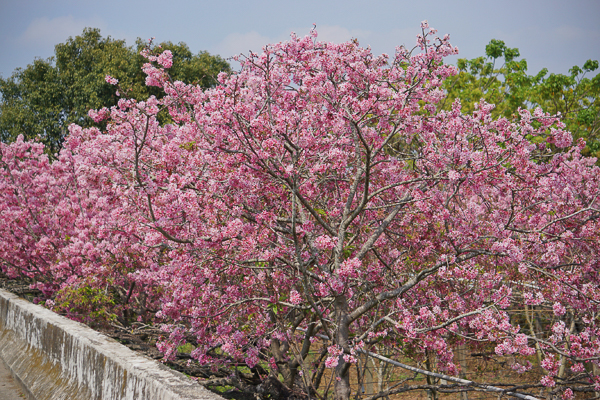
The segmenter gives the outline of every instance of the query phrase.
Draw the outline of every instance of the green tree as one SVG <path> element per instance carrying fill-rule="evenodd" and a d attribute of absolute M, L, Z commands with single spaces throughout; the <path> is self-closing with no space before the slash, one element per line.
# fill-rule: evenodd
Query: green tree
<path fill-rule="evenodd" d="M 456 98 L 460 99 L 464 111 L 472 112 L 475 104 L 482 99 L 496 105 L 493 117 L 517 115 L 519 107 L 532 110 L 538 107 L 552 114 L 561 114 L 568 130 L 573 133 L 575 138 L 583 138 L 588 142 L 583 154 L 600 158 L 600 74 L 588 79 L 586 75 L 598 69 L 598 61 L 589 60 L 581 67 L 575 66 L 571 68 L 568 75 L 549 73 L 546 67 L 534 75 L 527 74 L 527 63 L 525 59 L 520 59 L 519 49 L 507 47 L 503 41 L 494 39 L 486 47 L 485 55 L 471 60 L 459 59 L 457 65 L 459 72 L 455 77 L 446 81 L 445 88 L 448 94 L 446 100 L 440 105 L 440 109 L 449 109 Z"/>
<path fill-rule="evenodd" d="M 583 152 L 584 155 L 597 157 L 600 161 L 600 74 L 588 79 L 585 74 L 597 70 L 599 65 L 597 60 L 587 60 L 582 67 L 574 66 L 569 71 L 569 75 L 557 74 L 551 74 L 543 79 L 541 83 L 534 88 L 534 104 L 553 114 L 560 114 L 564 116 L 564 121 L 567 125 L 568 130 L 574 133 L 575 138 L 582 137 L 587 141 L 587 145 Z"/>
<path fill-rule="evenodd" d="M 102 36 L 99 29 L 85 28 L 82 34 L 55 46 L 55 56 L 45 60 L 37 59 L 25 68 L 18 68 L 9 79 L 0 78 L 0 139 L 4 142 L 11 142 L 21 133 L 27 139 L 37 138 L 45 144 L 50 154 L 56 153 L 60 148 L 68 127 L 72 122 L 87 128 L 95 123 L 86 115 L 89 109 L 115 105 L 118 100 L 114 87 L 105 81 L 106 74 L 119 79 L 119 85 L 127 91 L 126 96 L 138 99 L 146 99 L 149 95 L 162 96 L 158 89 L 145 86 L 145 76 L 140 68 L 147 61 L 138 53 L 146 44 L 140 39 L 130 48 L 124 41 Z M 230 65 L 222 58 L 203 52 L 194 55 L 185 43 L 176 44 L 165 42 L 156 46 L 156 51 L 169 50 L 174 54 L 171 72 L 174 79 L 188 83 L 195 82 L 204 87 L 212 86 L 216 83 L 215 76 L 222 71 L 230 71 Z"/>
<path fill-rule="evenodd" d="M 65 113 L 61 105 L 63 88 L 60 84 L 57 72 L 50 61 L 37 59 L 25 69 L 18 69 L 10 79 L 0 79 L 0 91 L 2 98 L 0 105 L 0 138 L 2 142 L 13 142 L 20 133 L 28 139 L 38 136 L 51 150 L 57 149 L 62 136 L 62 122 L 65 118 Z"/>

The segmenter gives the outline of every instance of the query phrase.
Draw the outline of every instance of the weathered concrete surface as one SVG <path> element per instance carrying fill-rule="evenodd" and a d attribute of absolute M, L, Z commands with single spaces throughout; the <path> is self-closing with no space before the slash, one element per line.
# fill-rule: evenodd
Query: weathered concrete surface
<path fill-rule="evenodd" d="M 25 398 L 22 392 L 9 371 L 0 359 L 0 400 L 12 400 L 23 399 Z"/>
<path fill-rule="evenodd" d="M 199 399 L 222 400 L 219 396 L 208 391 L 190 379 L 145 356 L 137 354 L 124 346 L 84 325 L 58 315 L 4 290 L 0 290 L 0 356 L 29 400 L 65 400 L 69 399 L 112 400 L 195 400 Z"/>

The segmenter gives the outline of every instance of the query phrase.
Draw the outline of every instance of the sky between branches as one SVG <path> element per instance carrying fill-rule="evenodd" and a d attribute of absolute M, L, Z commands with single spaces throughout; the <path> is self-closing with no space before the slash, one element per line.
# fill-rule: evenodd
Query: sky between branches
<path fill-rule="evenodd" d="M 320 40 L 339 42 L 355 38 L 364 46 L 370 45 L 375 53 L 393 53 L 396 45 L 413 46 L 422 20 L 427 19 L 440 35 L 450 34 L 452 43 L 460 48 L 460 57 L 473 58 L 484 54 L 485 45 L 493 38 L 504 40 L 509 47 L 517 47 L 528 61 L 530 74 L 546 66 L 551 72 L 564 73 L 573 65 L 581 65 L 588 59 L 600 59 L 600 0 L 466 0 L 454 1 L 358 0 L 328 1 L 308 0 L 298 1 L 280 0 L 162 1 L 152 0 L 105 1 L 70 0 L 0 0 L 0 77 L 9 77 L 16 67 L 24 67 L 37 57 L 46 58 L 52 55 L 55 45 L 81 33 L 84 27 L 100 27 L 102 35 L 125 40 L 132 46 L 138 36 L 144 39 L 156 36 L 156 41 L 186 42 L 194 52 L 205 50 L 226 58 L 250 50 L 259 51 L 264 44 L 287 40 L 291 31 L 304 36 L 316 23 Z"/>

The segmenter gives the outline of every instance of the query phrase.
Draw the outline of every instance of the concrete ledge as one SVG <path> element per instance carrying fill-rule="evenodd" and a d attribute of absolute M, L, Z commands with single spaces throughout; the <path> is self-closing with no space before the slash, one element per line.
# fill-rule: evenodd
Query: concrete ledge
<path fill-rule="evenodd" d="M 223 400 L 220 396 L 213 394 L 182 374 L 172 370 L 156 361 L 139 354 L 82 324 L 58 315 L 40 306 L 35 305 L 7 291 L 0 290 L 0 357 L 31 400 L 84 400 L 142 400 Z"/>

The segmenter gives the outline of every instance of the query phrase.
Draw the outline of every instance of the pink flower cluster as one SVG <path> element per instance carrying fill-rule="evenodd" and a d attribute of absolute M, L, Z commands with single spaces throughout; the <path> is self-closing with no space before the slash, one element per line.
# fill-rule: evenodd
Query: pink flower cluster
<path fill-rule="evenodd" d="M 519 120 L 492 119 L 492 105 L 481 102 L 472 114 L 463 113 L 459 101 L 448 111 L 437 112 L 444 80 L 457 72 L 442 59 L 457 52 L 447 37 L 434 39 L 426 21 L 414 52 L 400 47 L 394 56 L 376 56 L 355 42 L 338 44 L 317 42 L 317 33 L 264 47 L 263 53 L 240 57 L 240 72 L 219 75 L 219 86 L 207 90 L 170 79 L 167 69 L 172 66 L 172 54 L 146 55 L 147 84 L 160 87 L 166 95 L 144 101 L 122 98 L 115 108 L 89 111 L 95 122 L 106 121 L 106 131 L 72 125 L 62 151 L 51 163 L 39 142 L 0 143 L 0 268 L 11 277 L 23 275 L 35 280 L 53 308 L 61 311 L 72 297 L 82 300 L 82 310 L 69 309 L 70 315 L 82 319 L 98 307 L 88 300 L 97 297 L 122 322 L 165 323 L 165 337 L 158 345 L 168 358 L 184 340 L 194 340 L 194 359 L 214 366 L 261 365 L 275 372 L 283 365 L 302 365 L 304 359 L 290 342 L 327 346 L 326 368 L 357 362 L 358 354 L 345 352 L 353 338 L 386 348 L 390 355 L 435 353 L 437 370 L 457 373 L 454 345 L 493 346 L 498 356 L 511 356 L 510 368 L 525 373 L 536 345 L 544 347 L 546 375 L 541 384 L 552 387 L 560 358 L 576 373 L 585 369 L 580 360 L 600 357 L 598 306 L 600 302 L 600 225 L 599 218 L 600 170 L 581 154 L 582 142 L 572 145 L 559 120 L 540 111 L 521 110 Z M 541 319 L 543 337 L 534 336 L 509 314 L 514 307 L 555 317 Z M 547 155 L 545 144 L 532 144 L 528 135 L 548 137 L 557 154 Z M 161 108 L 169 112 L 172 123 L 160 123 L 156 115 Z M 577 318 L 577 330 L 570 331 L 570 318 Z"/>

